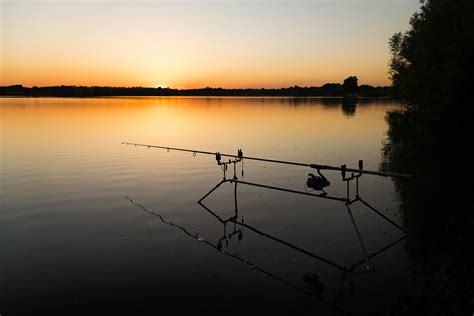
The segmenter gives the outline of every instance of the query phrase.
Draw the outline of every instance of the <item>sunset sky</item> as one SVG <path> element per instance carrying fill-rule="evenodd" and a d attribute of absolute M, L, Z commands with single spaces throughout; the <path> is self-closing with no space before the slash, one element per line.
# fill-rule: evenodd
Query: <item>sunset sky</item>
<path fill-rule="evenodd" d="M 25 86 L 69 85 L 136 86 L 190 88 L 210 86 L 215 87 L 252 87 L 317 86 L 329 82 L 340 82 L 349 75 L 357 75 L 360 83 L 375 85 L 388 85 L 388 62 L 389 58 L 388 39 L 394 32 L 407 30 L 409 18 L 420 6 L 418 0 L 324 0 L 186 1 L 72 1 L 0 0 L 0 85 L 21 84 Z"/>

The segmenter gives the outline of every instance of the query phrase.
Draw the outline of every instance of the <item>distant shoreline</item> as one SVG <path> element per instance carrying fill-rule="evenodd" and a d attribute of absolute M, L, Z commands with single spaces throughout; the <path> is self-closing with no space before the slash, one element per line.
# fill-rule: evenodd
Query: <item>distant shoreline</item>
<path fill-rule="evenodd" d="M 0 97 L 109 97 L 129 97 L 138 96 L 161 97 L 332 97 L 336 98 L 340 97 L 344 97 L 345 93 L 343 85 L 335 83 L 329 83 L 319 87 L 302 87 L 296 86 L 284 88 L 267 88 L 231 89 L 215 88 L 185 89 L 133 87 L 123 87 L 69 86 L 33 87 L 29 88 L 21 85 L 5 86 L 0 86 Z M 390 87 L 375 87 L 367 85 L 361 85 L 355 94 L 359 97 L 369 97 L 373 98 L 390 97 Z"/>
<path fill-rule="evenodd" d="M 141 96 L 131 95 L 109 96 L 49 96 L 43 95 L 39 96 L 23 95 L 0 95 L 0 99 L 5 98 L 16 98 L 20 99 L 22 98 L 26 99 L 35 98 L 76 98 L 80 99 L 95 98 L 217 98 L 238 98 L 249 99 L 256 98 L 254 99 L 263 98 L 276 98 L 280 99 L 284 98 L 293 99 L 335 99 L 344 99 L 344 96 L 263 96 L 265 95 L 257 96 L 208 96 L 204 95 L 194 96 L 182 96 L 178 95 L 160 96 L 159 95 L 153 96 Z M 357 99 L 397 99 L 396 97 L 388 95 L 389 96 L 357 96 Z"/>

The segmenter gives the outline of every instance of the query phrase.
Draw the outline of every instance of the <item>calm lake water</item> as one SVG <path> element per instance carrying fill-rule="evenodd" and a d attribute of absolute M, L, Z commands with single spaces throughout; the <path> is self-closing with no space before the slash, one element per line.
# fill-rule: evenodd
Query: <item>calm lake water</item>
<path fill-rule="evenodd" d="M 213 156 L 121 145 L 123 141 L 233 153 L 242 148 L 245 155 L 284 160 L 356 167 L 359 159 L 364 159 L 364 169 L 378 170 L 382 161 L 381 149 L 387 137 L 386 112 L 403 107 L 393 100 L 360 100 L 357 106 L 343 106 L 340 99 L 248 98 L 172 98 L 139 97 L 75 99 L 51 98 L 0 98 L 0 237 L 0 311 L 1 315 L 97 311 L 138 313 L 168 310 L 199 312 L 206 311 L 239 314 L 246 311 L 293 313 L 384 313 L 402 297 L 418 291 L 407 270 L 408 261 L 403 240 L 371 259 L 373 270 L 367 273 L 363 263 L 353 273 L 346 273 L 335 266 L 350 266 L 364 257 L 345 205 L 341 202 L 241 185 L 237 193 L 239 215 L 251 229 L 237 225 L 233 237 L 224 239 L 224 224 L 196 202 L 222 179 L 222 173 Z M 246 160 L 244 180 L 303 191 L 309 168 L 265 163 Z M 374 252 L 404 235 L 399 230 L 362 205 L 354 203 L 352 210 L 367 249 Z M 365 175 L 360 180 L 360 195 L 395 222 L 403 225 L 396 192 L 391 179 Z M 227 182 L 205 200 L 206 206 L 222 219 L 234 216 L 234 186 Z M 326 191 L 332 195 L 345 196 L 345 187 L 339 172 L 323 172 L 332 184 Z M 228 222 L 225 234 L 234 233 L 234 224 Z M 218 251 L 219 240 L 223 250 Z"/>

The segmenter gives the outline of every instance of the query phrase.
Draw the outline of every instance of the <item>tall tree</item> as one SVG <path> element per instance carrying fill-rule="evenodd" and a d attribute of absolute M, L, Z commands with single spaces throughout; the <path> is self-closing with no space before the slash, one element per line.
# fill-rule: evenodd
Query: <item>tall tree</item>
<path fill-rule="evenodd" d="M 471 83 L 472 69 L 472 58 L 474 51 L 474 0 L 421 0 L 422 5 L 419 11 L 410 18 L 410 29 L 405 33 L 396 33 L 390 39 L 389 43 L 392 55 L 390 66 L 390 73 L 395 94 L 420 107 L 435 107 L 452 108 L 466 105 Z"/>

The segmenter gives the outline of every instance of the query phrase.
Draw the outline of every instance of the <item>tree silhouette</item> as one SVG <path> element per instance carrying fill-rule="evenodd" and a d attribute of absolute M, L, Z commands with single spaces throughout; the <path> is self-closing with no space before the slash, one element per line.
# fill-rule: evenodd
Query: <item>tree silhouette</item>
<path fill-rule="evenodd" d="M 389 43 L 392 56 L 390 63 L 390 76 L 393 83 L 393 92 L 419 107 L 427 107 L 431 108 L 440 107 L 461 107 L 467 103 L 471 82 L 471 72 L 469 68 L 474 51 L 472 43 L 474 39 L 474 0 L 426 0 L 421 1 L 422 5 L 419 12 L 415 13 L 410 20 L 410 29 L 405 33 L 396 33 L 390 38 Z"/>
<path fill-rule="evenodd" d="M 305 87 L 295 86 L 283 88 L 265 88 L 235 89 L 213 88 L 209 87 L 193 89 L 185 89 L 137 87 L 126 87 L 74 86 L 61 86 L 39 87 L 28 88 L 21 85 L 7 86 L 0 86 L 0 95 L 46 96 L 59 97 L 83 97 L 106 96 L 287 96 L 300 97 L 323 96 L 343 96 L 345 90 L 342 84 L 336 83 L 329 83 L 319 87 Z M 387 96 L 389 92 L 389 87 L 375 87 L 364 84 L 363 89 L 359 89 L 359 95 L 370 97 L 380 97 Z M 357 87 L 357 77 L 350 77 L 356 79 L 351 79 L 350 83 L 351 87 Z"/>
<path fill-rule="evenodd" d="M 468 113 L 467 106 L 470 95 L 472 66 L 474 27 L 474 0 L 427 0 L 422 2 L 421 10 L 411 17 L 409 30 L 405 33 L 396 33 L 390 39 L 389 43 L 391 51 L 390 74 L 393 84 L 393 92 L 408 101 L 410 106 L 403 111 L 390 111 L 386 117 L 389 127 L 387 133 L 388 139 L 384 145 L 382 169 L 409 173 L 414 177 L 409 181 L 394 180 L 401 204 L 403 222 L 410 235 L 405 245 L 410 263 L 410 273 L 423 288 L 413 299 L 405 301 L 404 310 L 411 308 L 418 314 L 439 314 L 460 315 L 472 313 L 474 292 L 473 279 L 474 254 L 472 250 L 474 215 L 468 205 L 472 194 L 465 184 L 466 171 L 455 168 L 459 166 L 468 166 L 471 158 L 466 154 L 467 146 L 471 143 L 472 119 Z"/>
<path fill-rule="evenodd" d="M 344 93 L 357 93 L 358 89 L 358 78 L 355 76 L 350 76 L 344 80 L 343 85 Z"/>

